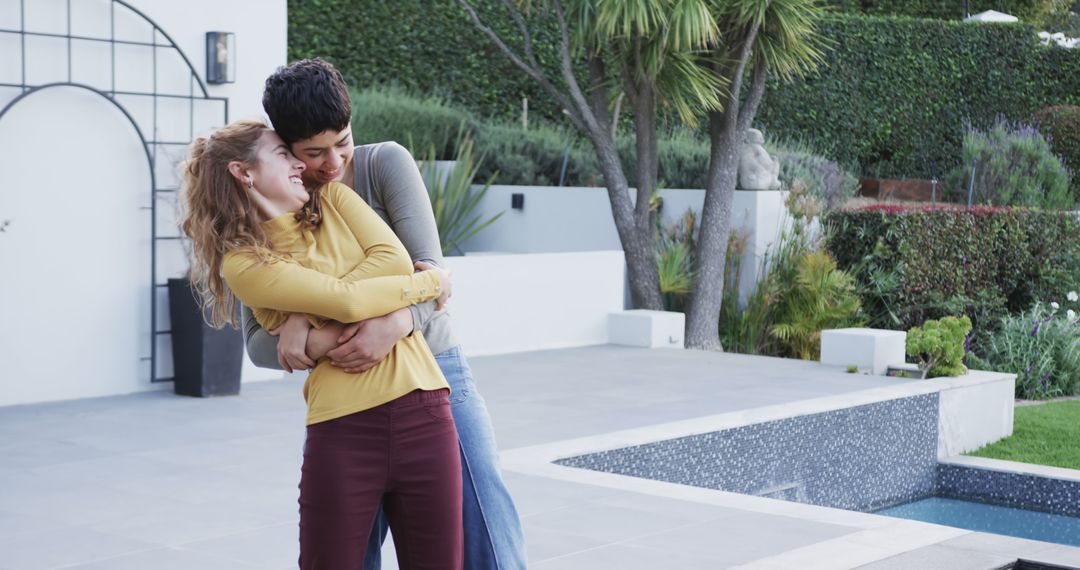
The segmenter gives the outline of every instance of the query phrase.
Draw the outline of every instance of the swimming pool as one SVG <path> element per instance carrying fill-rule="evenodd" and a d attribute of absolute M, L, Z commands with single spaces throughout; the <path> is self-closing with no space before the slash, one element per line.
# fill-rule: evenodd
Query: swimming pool
<path fill-rule="evenodd" d="M 966 458 L 937 459 L 939 395 L 934 393 L 803 415 L 562 458 L 555 464 L 816 505 L 879 514 L 1080 547 L 1080 478 L 1017 471 L 1015 467 L 997 468 L 972 463 Z"/>
<path fill-rule="evenodd" d="M 1080 518 L 940 497 L 932 497 L 877 511 L 875 514 L 920 521 L 982 532 L 986 532 L 1080 547 Z"/>

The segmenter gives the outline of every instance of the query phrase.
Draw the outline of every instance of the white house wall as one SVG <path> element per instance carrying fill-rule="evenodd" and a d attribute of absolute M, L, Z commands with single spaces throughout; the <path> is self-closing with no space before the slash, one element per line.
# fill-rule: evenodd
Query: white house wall
<path fill-rule="evenodd" d="M 148 161 L 133 127 L 118 109 L 91 91 L 58 86 L 37 92 L 16 103 L 0 121 L 0 166 L 8 179 L 0 187 L 0 221 L 11 220 L 0 240 L 0 315 L 8 325 L 0 333 L 6 369 L 0 372 L 0 405 L 125 393 L 172 387 L 149 382 L 149 224 L 150 186 Z M 209 96 L 229 98 L 229 119 L 262 118 L 261 95 L 264 79 L 286 60 L 287 0 L 128 0 L 173 38 L 205 81 L 205 31 L 225 31 L 237 34 L 236 83 L 208 87 Z M 197 136 L 221 125 L 223 115 L 220 103 L 158 99 L 158 130 L 154 132 L 152 99 L 120 95 L 116 97 L 148 139 L 186 141 L 192 128 Z M 24 59 L 18 34 L 0 34 L 0 83 L 18 82 L 24 72 L 20 62 L 27 59 L 26 80 L 34 85 L 68 81 L 67 39 L 27 37 Z M 0 0 L 0 29 L 17 28 L 24 17 L 28 32 L 67 33 L 67 0 Z M 110 45 L 72 40 L 71 81 L 108 91 L 113 81 Z M 149 51 L 116 44 L 116 90 L 148 90 L 154 87 L 154 61 Z M 108 0 L 70 0 L 72 35 L 101 36 L 110 32 Z M 157 92 L 188 94 L 189 74 L 181 59 L 169 50 L 158 50 Z M 176 242 L 161 242 L 158 281 L 185 272 L 185 254 Z M 117 6 L 115 38 L 148 41 L 150 32 L 141 20 Z M 155 171 L 159 187 L 174 186 L 184 147 L 158 150 L 166 157 Z M 159 235 L 175 234 L 175 200 L 163 193 L 158 210 Z M 159 376 L 171 375 L 168 338 L 159 340 Z M 245 360 L 244 381 L 281 376 L 256 369 Z M 16 88 L 0 88 L 0 109 L 21 93 Z M 163 289 L 157 299 L 162 328 L 169 327 Z"/>

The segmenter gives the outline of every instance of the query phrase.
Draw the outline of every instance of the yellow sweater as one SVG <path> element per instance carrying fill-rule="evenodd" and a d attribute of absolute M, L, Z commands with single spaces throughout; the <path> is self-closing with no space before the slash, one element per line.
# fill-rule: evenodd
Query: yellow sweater
<path fill-rule="evenodd" d="M 308 313 L 316 327 L 330 319 L 348 323 L 384 315 L 406 306 L 436 298 L 440 293 L 440 278 L 432 271 L 414 273 L 411 260 L 395 233 L 351 190 L 340 183 L 331 183 L 317 190 L 323 193 L 323 221 L 319 229 L 304 229 L 290 212 L 262 224 L 274 250 L 286 258 L 267 262 L 248 249 L 226 253 L 223 262 L 223 276 L 236 297 L 252 309 L 257 320 L 267 331 L 281 325 L 291 312 Z M 449 388 L 419 330 L 399 341 L 385 359 L 364 373 L 350 374 L 331 366 L 327 359 L 321 359 L 304 384 L 304 396 L 308 405 L 307 425 L 336 418 L 378 406 L 415 390 L 434 390 Z"/>

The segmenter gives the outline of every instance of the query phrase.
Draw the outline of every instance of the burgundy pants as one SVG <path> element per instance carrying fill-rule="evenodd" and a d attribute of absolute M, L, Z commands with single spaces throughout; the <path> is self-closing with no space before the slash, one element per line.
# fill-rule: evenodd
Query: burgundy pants
<path fill-rule="evenodd" d="M 300 486 L 300 569 L 305 570 L 361 570 L 375 514 L 383 501 L 401 569 L 461 569 L 463 560 L 462 497 L 459 448 L 447 390 L 413 392 L 375 408 L 308 426 Z"/>

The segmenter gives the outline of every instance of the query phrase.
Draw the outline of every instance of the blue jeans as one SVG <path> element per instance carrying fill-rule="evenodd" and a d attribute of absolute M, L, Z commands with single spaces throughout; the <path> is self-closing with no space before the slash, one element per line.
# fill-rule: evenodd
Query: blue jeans
<path fill-rule="evenodd" d="M 451 407 L 457 429 L 461 454 L 464 543 L 464 569 L 469 570 L 514 570 L 526 568 L 526 560 L 524 536 L 517 510 L 501 476 L 498 464 L 498 453 L 492 425 L 484 400 L 476 388 L 469 365 L 458 346 L 437 354 L 435 358 L 451 388 Z M 387 533 L 388 521 L 380 508 L 373 527 L 364 563 L 364 570 L 379 570 L 381 566 L 381 546 Z"/>

